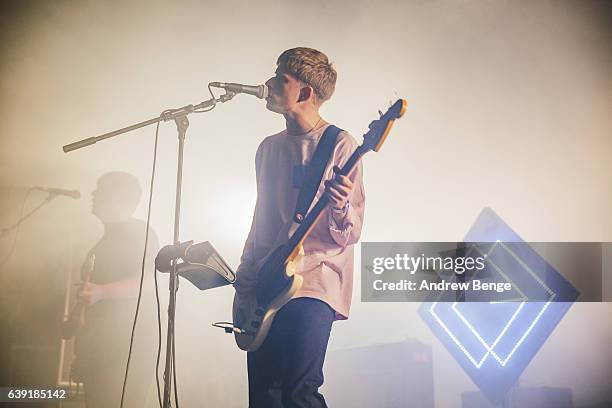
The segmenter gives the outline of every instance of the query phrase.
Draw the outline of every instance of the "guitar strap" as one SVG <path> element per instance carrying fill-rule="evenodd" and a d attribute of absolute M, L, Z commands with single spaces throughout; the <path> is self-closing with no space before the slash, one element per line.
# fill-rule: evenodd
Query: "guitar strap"
<path fill-rule="evenodd" d="M 294 221 L 298 223 L 302 222 L 317 192 L 325 170 L 335 148 L 338 135 L 343 130 L 333 125 L 329 125 L 326 129 L 321 137 L 311 160 L 305 171 L 304 178 L 297 198 L 296 207 L 294 214 Z"/>

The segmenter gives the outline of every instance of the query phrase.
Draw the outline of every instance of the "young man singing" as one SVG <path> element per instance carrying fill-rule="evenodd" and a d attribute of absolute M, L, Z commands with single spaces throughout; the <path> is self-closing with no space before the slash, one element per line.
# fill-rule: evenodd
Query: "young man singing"
<path fill-rule="evenodd" d="M 342 167 L 357 147 L 355 139 L 344 130 L 338 134 L 335 147 L 326 168 L 314 202 L 324 194 L 329 196 L 330 204 L 304 243 L 304 256 L 297 271 L 303 278 L 303 285 L 294 298 L 279 311 L 264 343 L 256 352 L 248 352 L 249 408 L 269 408 L 326 407 L 325 400 L 318 390 L 323 383 L 323 364 L 333 320 L 348 319 L 353 283 L 353 245 L 358 241 L 362 227 L 365 197 L 362 181 L 362 169 L 360 164 L 347 176 L 336 174 L 337 166 Z M 257 279 L 255 265 L 269 253 L 287 224 L 292 222 L 297 198 L 304 176 L 304 170 L 309 163 L 320 139 L 329 125 L 319 114 L 320 106 L 331 97 L 335 88 L 337 74 L 325 54 L 310 48 L 299 47 L 284 51 L 278 59 L 275 76 L 265 82 L 268 88 L 267 109 L 284 116 L 287 129 L 264 139 L 256 153 L 257 201 L 250 231 L 242 255 L 235 286 L 238 296 L 244 291 L 253 290 Z"/>

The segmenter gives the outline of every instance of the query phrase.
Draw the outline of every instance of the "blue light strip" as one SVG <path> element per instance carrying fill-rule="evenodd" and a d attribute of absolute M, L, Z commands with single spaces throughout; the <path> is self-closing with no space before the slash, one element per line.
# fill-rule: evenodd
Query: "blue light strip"
<path fill-rule="evenodd" d="M 481 360 L 480 365 L 485 361 L 489 354 L 492 354 L 496 360 L 500 363 L 503 367 L 505 364 L 493 350 L 498 343 L 502 338 L 508 329 L 512 324 L 524 306 L 526 302 L 521 302 L 518 307 L 515 311 L 498 336 L 490 346 L 474 328 L 464 316 L 456 307 L 457 301 L 452 306 L 452 308 L 470 330 L 476 337 L 485 348 L 487 351 Z"/>

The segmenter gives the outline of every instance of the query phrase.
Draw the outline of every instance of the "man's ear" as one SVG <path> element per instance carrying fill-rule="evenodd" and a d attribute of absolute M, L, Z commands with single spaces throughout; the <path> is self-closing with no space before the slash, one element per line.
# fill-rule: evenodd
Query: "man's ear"
<path fill-rule="evenodd" d="M 298 102 L 302 102 L 306 101 L 313 96 L 314 91 L 312 87 L 308 85 L 301 87 L 300 90 L 297 103 Z"/>

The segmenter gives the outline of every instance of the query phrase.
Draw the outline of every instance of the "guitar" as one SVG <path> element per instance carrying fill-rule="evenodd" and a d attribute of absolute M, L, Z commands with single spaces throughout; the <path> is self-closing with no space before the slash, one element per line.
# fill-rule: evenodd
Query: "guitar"
<path fill-rule="evenodd" d="M 257 283 L 254 290 L 246 294 L 235 295 L 233 305 L 233 330 L 236 342 L 239 348 L 246 351 L 255 351 L 262 345 L 269 331 L 276 313 L 292 298 L 301 287 L 303 279 L 296 271 L 299 260 L 299 256 L 303 254 L 302 244 L 318 221 L 330 201 L 325 193 L 318 201 L 299 226 L 285 243 L 280 245 L 267 256 L 257 270 Z M 404 113 L 408 103 L 403 99 L 399 99 L 378 119 L 370 123 L 368 132 L 363 136 L 364 141 L 354 152 L 339 172 L 347 176 L 367 152 L 372 151 L 378 152 L 386 139 L 396 119 L 400 118 Z"/>
<path fill-rule="evenodd" d="M 61 337 L 66 340 L 73 338 L 81 331 L 85 324 L 85 315 L 87 304 L 78 299 L 77 303 L 71 311 L 66 320 L 61 324 Z M 84 285 L 88 283 L 95 266 L 95 254 L 91 254 L 88 259 L 88 263 L 83 278 Z"/>

